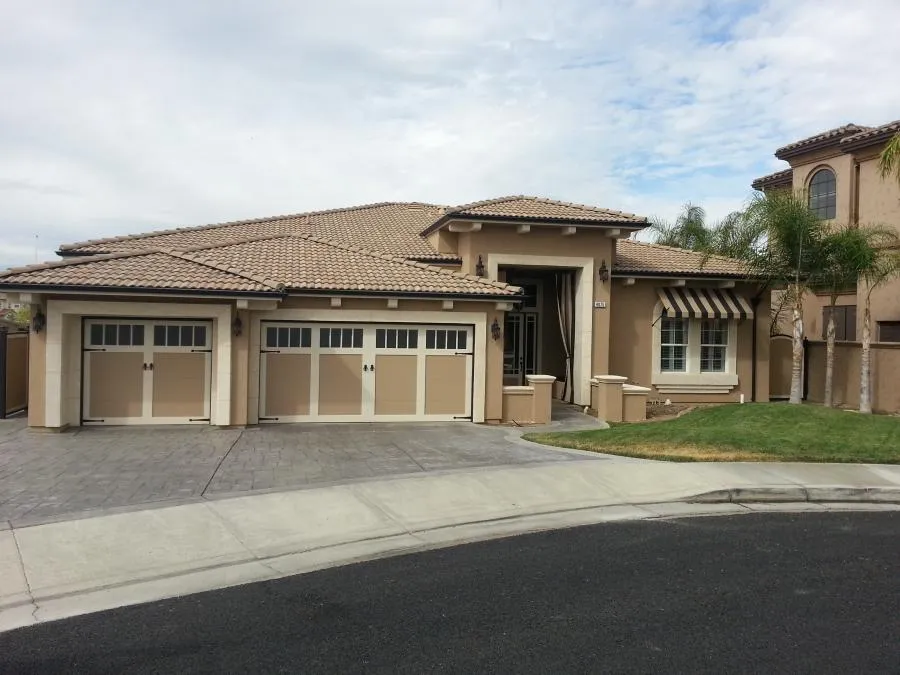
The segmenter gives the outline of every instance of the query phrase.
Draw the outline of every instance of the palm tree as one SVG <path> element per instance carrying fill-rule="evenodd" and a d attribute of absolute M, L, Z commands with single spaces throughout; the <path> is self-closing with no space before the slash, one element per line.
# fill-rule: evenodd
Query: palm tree
<path fill-rule="evenodd" d="M 706 225 L 706 213 L 703 207 L 687 202 L 673 224 L 660 219 L 652 219 L 647 230 L 654 235 L 654 243 L 740 259 L 746 259 L 751 251 L 758 251 L 765 233 L 760 231 L 751 221 L 746 220 L 741 212 L 732 212 L 720 221 L 710 226 Z"/>
<path fill-rule="evenodd" d="M 835 327 L 834 314 L 838 295 L 852 288 L 855 289 L 860 276 L 875 265 L 879 255 L 879 246 L 889 242 L 892 232 L 883 228 L 869 226 L 865 227 L 854 227 L 847 226 L 827 232 L 822 242 L 822 267 L 816 289 L 827 291 L 830 299 L 826 335 L 826 365 L 824 395 L 824 405 L 830 408 L 833 404 L 833 383 L 835 340 Z"/>
<path fill-rule="evenodd" d="M 750 276 L 772 287 L 786 287 L 792 306 L 792 370 L 790 402 L 798 405 L 802 399 L 802 367 L 803 345 L 802 299 L 804 292 L 816 283 L 823 267 L 823 245 L 827 232 L 825 224 L 809 209 L 805 195 L 780 191 L 755 195 L 744 213 L 745 226 L 750 232 L 765 232 L 765 246 L 747 251 L 746 256 Z"/>
<path fill-rule="evenodd" d="M 651 218 L 648 229 L 654 236 L 654 243 L 669 246 L 694 250 L 704 250 L 709 244 L 709 231 L 705 225 L 706 213 L 703 207 L 687 202 L 673 224 L 658 218 Z"/>
<path fill-rule="evenodd" d="M 890 139 L 880 155 L 879 168 L 882 178 L 887 178 L 893 175 L 900 183 L 900 133 L 897 133 Z"/>

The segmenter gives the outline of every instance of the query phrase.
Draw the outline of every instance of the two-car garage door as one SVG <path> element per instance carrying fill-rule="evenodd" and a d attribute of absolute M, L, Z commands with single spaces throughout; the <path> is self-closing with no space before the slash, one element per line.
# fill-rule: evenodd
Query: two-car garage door
<path fill-rule="evenodd" d="M 325 324 L 290 322 L 263 322 L 262 327 L 260 357 L 260 422 L 454 420 L 472 418 L 472 327 L 456 325 L 364 324 Z"/>

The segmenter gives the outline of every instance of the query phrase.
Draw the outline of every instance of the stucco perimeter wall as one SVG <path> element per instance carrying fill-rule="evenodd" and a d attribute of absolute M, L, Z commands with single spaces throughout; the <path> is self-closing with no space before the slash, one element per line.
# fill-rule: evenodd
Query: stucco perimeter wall
<path fill-rule="evenodd" d="M 667 281 L 637 280 L 633 286 L 624 286 L 618 278 L 613 285 L 610 309 L 611 331 L 609 346 L 609 374 L 627 376 L 630 383 L 652 388 L 651 399 L 669 399 L 679 402 L 718 402 L 739 401 L 742 393 L 747 401 L 751 401 L 753 320 L 738 321 L 736 348 L 736 368 L 739 384 L 727 394 L 660 394 L 652 384 L 654 311 L 658 301 L 657 288 Z M 757 308 L 757 372 L 756 401 L 767 401 L 769 394 L 769 293 L 764 293 Z M 753 285 L 738 284 L 734 291 L 749 299 L 758 292 Z"/>
<path fill-rule="evenodd" d="M 900 389 L 897 385 L 900 380 L 900 344 L 886 343 L 876 343 L 871 346 L 871 378 L 872 408 L 877 412 L 900 413 Z M 835 405 L 853 408 L 859 407 L 861 345 L 857 343 L 844 342 L 836 344 L 834 363 L 833 398 Z M 808 355 L 808 381 L 807 400 L 819 403 L 824 402 L 824 387 L 826 356 L 826 344 L 820 341 L 809 341 L 807 345 Z"/>

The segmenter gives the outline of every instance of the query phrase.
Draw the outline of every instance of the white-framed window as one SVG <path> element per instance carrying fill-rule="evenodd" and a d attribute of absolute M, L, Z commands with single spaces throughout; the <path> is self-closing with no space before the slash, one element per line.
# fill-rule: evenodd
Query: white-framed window
<path fill-rule="evenodd" d="M 652 367 L 651 382 L 661 393 L 727 393 L 738 385 L 737 366 L 737 336 L 739 321 L 721 318 L 710 319 L 661 316 L 662 306 L 658 304 L 654 314 Z"/>
<path fill-rule="evenodd" d="M 689 319 L 662 317 L 660 331 L 660 371 L 665 372 L 685 372 L 687 365 L 687 357 L 689 332 Z"/>
<path fill-rule="evenodd" d="M 701 319 L 700 324 L 700 372 L 726 372 L 728 341 L 728 321 L 724 319 Z"/>

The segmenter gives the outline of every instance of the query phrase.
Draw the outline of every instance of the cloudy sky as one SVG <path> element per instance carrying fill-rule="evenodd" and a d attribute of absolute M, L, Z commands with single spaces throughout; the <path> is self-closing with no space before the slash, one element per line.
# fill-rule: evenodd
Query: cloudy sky
<path fill-rule="evenodd" d="M 781 167 L 771 154 L 779 145 L 843 123 L 878 124 L 900 117 L 900 90 L 895 86 L 900 55 L 898 0 L 552 0 L 215 0 L 0 1 L 0 265 L 51 259 L 57 244 L 95 237 L 387 200 L 411 200 L 453 204 L 508 194 L 533 194 L 672 218 L 685 200 L 706 205 L 712 219 L 742 205 L 753 178 Z"/>

